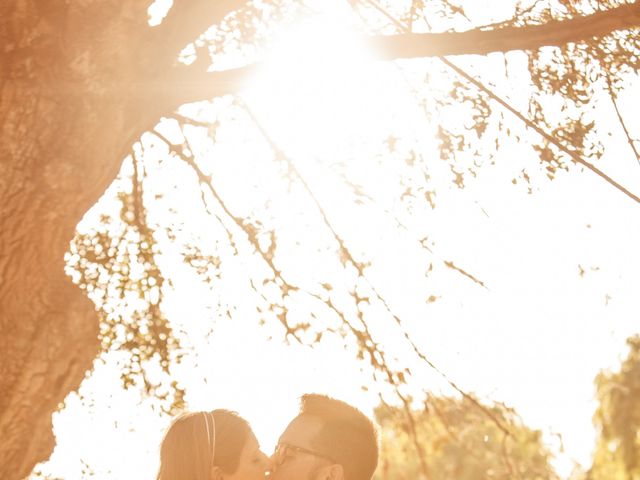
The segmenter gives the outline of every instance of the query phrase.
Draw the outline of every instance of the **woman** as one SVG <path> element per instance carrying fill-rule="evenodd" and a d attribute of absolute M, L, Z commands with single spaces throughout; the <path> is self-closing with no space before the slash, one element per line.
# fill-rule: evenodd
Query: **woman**
<path fill-rule="evenodd" d="M 157 480 L 264 480 L 269 465 L 267 456 L 260 450 L 259 445 L 247 421 L 231 411 L 219 409 L 211 412 L 202 412 L 186 413 L 179 416 L 172 422 L 163 439 L 160 454 L 160 467 Z"/>

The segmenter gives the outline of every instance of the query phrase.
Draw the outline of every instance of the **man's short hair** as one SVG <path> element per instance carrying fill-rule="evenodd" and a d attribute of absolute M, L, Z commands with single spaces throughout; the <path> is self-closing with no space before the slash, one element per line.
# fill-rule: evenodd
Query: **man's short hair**
<path fill-rule="evenodd" d="M 370 480 L 376 468 L 378 460 L 378 450 L 376 429 L 371 420 L 356 408 L 342 401 L 321 394 L 306 394 L 301 397 L 300 415 L 308 415 L 322 419 L 323 426 L 312 442 L 313 446 L 344 467 L 344 480 Z"/>

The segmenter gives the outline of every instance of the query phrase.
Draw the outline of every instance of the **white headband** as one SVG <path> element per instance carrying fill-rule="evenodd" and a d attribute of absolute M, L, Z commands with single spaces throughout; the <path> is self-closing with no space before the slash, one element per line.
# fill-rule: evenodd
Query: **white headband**
<path fill-rule="evenodd" d="M 204 416 L 205 423 L 207 434 L 207 438 L 209 446 L 211 450 L 211 468 L 214 464 L 214 461 L 216 436 L 215 420 L 212 412 L 202 412 Z M 209 418 L 211 422 L 211 428 L 210 430 L 209 423 Z"/>

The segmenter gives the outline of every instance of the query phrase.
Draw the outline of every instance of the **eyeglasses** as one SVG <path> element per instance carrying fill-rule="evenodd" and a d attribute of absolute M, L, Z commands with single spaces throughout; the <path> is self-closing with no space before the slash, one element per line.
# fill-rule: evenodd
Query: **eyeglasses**
<path fill-rule="evenodd" d="M 297 453 L 302 453 L 312 455 L 329 461 L 332 463 L 337 463 L 330 457 L 322 453 L 301 447 L 283 443 L 279 443 L 276 448 L 272 460 L 272 470 L 274 470 L 285 462 L 289 458 L 293 457 Z"/>

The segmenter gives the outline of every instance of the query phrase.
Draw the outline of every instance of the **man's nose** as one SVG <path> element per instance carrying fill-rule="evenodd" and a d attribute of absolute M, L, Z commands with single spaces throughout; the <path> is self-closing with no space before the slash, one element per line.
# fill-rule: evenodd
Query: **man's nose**
<path fill-rule="evenodd" d="M 265 455 L 267 464 L 267 469 L 271 476 L 273 476 L 274 471 L 275 473 L 276 466 L 275 457 L 275 453 L 274 455 L 268 456 Z"/>

